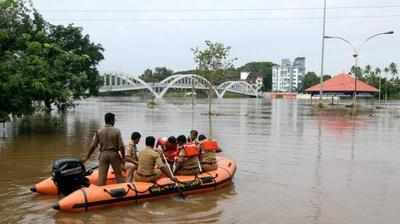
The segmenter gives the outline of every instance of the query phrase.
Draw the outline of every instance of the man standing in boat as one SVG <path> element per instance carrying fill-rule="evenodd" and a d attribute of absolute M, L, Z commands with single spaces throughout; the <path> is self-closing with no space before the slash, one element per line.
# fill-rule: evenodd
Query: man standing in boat
<path fill-rule="evenodd" d="M 115 121 L 115 115 L 112 113 L 105 113 L 105 126 L 97 131 L 94 136 L 92 142 L 90 146 L 89 152 L 85 160 L 86 161 L 88 160 L 96 148 L 99 146 L 100 153 L 99 158 L 99 175 L 97 183 L 98 186 L 102 186 L 106 184 L 107 176 L 110 164 L 113 169 L 118 183 L 122 183 L 126 181 L 122 174 L 122 169 L 125 157 L 125 152 L 124 145 L 122 139 L 120 130 L 114 127 Z"/>

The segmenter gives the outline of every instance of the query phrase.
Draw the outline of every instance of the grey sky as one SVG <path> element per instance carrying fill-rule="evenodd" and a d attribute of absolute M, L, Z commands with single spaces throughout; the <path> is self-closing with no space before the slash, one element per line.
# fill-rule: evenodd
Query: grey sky
<path fill-rule="evenodd" d="M 166 66 L 175 70 L 190 69 L 194 67 L 191 50 L 190 49 L 201 44 L 205 40 L 219 41 L 232 47 L 232 56 L 239 58 L 236 64 L 238 66 L 251 61 L 271 61 L 279 64 L 281 58 L 288 57 L 292 59 L 297 56 L 307 56 L 307 70 L 319 73 L 320 68 L 322 17 L 323 0 L 282 0 L 278 1 L 254 0 L 156 0 L 134 1 L 84 0 L 33 0 L 35 7 L 53 24 L 64 24 L 73 23 L 84 28 L 84 31 L 90 35 L 93 41 L 101 43 L 105 49 L 105 59 L 101 64 L 101 71 L 118 71 L 139 75 L 144 69 L 159 66 Z M 400 29 L 400 3 L 396 0 L 327 0 L 328 9 L 327 26 L 327 35 L 338 35 L 346 38 L 357 45 L 370 35 L 395 29 L 395 35 L 380 37 L 372 40 L 362 47 L 360 58 L 360 65 L 384 66 L 392 62 L 400 63 L 399 49 Z M 327 40 L 325 73 L 334 74 L 349 70 L 352 64 L 352 52 L 349 46 L 338 40 Z"/>

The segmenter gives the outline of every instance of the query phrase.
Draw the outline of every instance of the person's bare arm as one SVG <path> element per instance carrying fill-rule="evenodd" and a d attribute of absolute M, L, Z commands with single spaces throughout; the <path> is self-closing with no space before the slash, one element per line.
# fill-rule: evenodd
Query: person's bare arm
<path fill-rule="evenodd" d="M 118 137 L 118 146 L 121 153 L 121 159 L 124 160 L 125 160 L 125 147 L 123 143 L 122 137 L 120 132 L 119 130 Z"/>
<path fill-rule="evenodd" d="M 87 156 L 84 161 L 85 163 L 88 159 L 89 161 L 90 156 L 92 155 L 94 151 L 97 147 L 99 143 L 98 135 L 97 132 L 96 132 L 92 140 L 91 144 L 89 148 L 89 152 L 88 152 Z"/>

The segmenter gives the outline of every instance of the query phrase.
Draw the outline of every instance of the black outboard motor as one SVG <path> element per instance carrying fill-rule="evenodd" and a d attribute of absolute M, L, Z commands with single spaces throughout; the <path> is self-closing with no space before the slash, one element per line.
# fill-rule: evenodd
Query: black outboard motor
<path fill-rule="evenodd" d="M 52 178 L 57 186 L 60 193 L 66 196 L 74 191 L 90 184 L 88 179 L 86 178 L 87 172 L 84 165 L 80 160 L 76 159 L 61 159 L 53 162 L 52 173 Z"/>

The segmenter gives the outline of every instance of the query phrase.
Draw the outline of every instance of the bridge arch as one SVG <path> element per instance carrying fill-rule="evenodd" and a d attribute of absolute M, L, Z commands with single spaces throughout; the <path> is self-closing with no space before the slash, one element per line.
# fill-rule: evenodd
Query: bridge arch
<path fill-rule="evenodd" d="M 184 75 L 175 75 L 168 77 L 160 82 L 162 84 L 166 84 L 166 86 L 158 96 L 158 98 L 162 98 L 167 92 L 170 88 L 174 88 L 173 84 L 174 85 L 179 81 L 183 79 L 189 78 L 193 83 L 193 81 L 197 81 L 203 88 L 207 88 L 207 89 L 211 86 L 214 91 L 219 98 L 219 93 L 215 87 L 205 78 L 201 76 L 194 74 L 186 74 Z"/>
<path fill-rule="evenodd" d="M 128 83 L 128 86 L 138 86 L 137 82 L 138 83 L 141 85 L 138 89 L 147 89 L 156 97 L 158 97 L 158 95 L 151 86 L 138 77 L 132 76 L 128 77 L 124 75 L 112 73 L 107 73 L 109 74 L 103 74 L 104 80 L 108 75 L 112 80 L 112 77 L 118 78 Z M 106 91 L 105 89 L 110 87 L 112 88 L 117 87 L 119 86 L 117 85 L 112 85 L 111 81 L 110 80 L 110 85 L 105 85 L 107 84 L 105 80 L 103 87 L 104 88 L 105 88 L 103 91 Z M 125 89 L 121 88 L 122 91 Z"/>
<path fill-rule="evenodd" d="M 237 93 L 242 94 L 245 92 L 247 92 L 246 96 L 247 95 L 251 95 L 258 96 L 258 90 L 248 83 L 249 82 L 243 81 L 226 81 L 228 82 L 221 83 L 217 88 L 220 90 L 222 90 L 220 94 L 219 95 L 220 98 L 224 98 L 223 97 L 227 91 Z M 248 90 L 246 91 L 241 91 L 236 89 L 244 88 Z"/>

